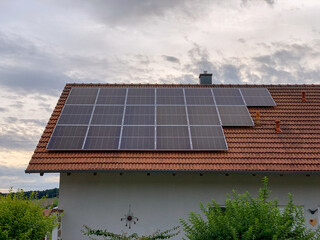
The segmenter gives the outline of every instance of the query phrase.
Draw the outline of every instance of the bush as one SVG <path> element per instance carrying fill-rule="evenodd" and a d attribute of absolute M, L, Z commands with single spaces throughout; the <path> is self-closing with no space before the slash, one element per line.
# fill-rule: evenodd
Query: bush
<path fill-rule="evenodd" d="M 26 240 L 41 240 L 49 232 L 51 232 L 56 225 L 57 220 L 56 216 L 45 217 L 43 214 L 43 208 L 33 200 L 37 199 L 36 194 L 32 194 L 27 197 L 22 190 L 21 190 L 14 194 L 11 189 L 9 194 L 4 196 L 0 196 L 0 240 L 9 240 L 13 239 Z"/>
<path fill-rule="evenodd" d="M 106 240 L 153 240 L 164 239 L 168 239 L 179 234 L 181 232 L 176 230 L 180 227 L 175 227 L 169 230 L 163 231 L 157 231 L 153 234 L 148 236 L 140 236 L 136 233 L 129 235 L 126 233 L 121 234 L 117 234 L 110 232 L 106 230 L 96 230 L 84 225 L 85 230 L 81 230 L 83 234 L 90 237 L 90 239 L 95 239 L 89 236 L 101 236 Z"/>
<path fill-rule="evenodd" d="M 219 239 L 223 240 L 232 239 L 245 239 L 250 240 L 259 239 L 263 240 L 288 239 L 320 239 L 319 228 L 315 231 L 308 230 L 305 226 L 305 221 L 302 209 L 294 205 L 291 194 L 289 194 L 289 201 L 283 212 L 279 210 L 277 201 L 268 200 L 270 192 L 268 188 L 268 180 L 265 176 L 263 180 L 263 187 L 259 189 L 259 193 L 257 198 L 251 197 L 249 193 L 239 194 L 233 190 L 232 197 L 228 194 L 225 200 L 225 207 L 223 208 L 213 200 L 205 206 L 200 202 L 200 208 L 204 216 L 191 212 L 187 221 L 180 219 L 182 225 L 185 232 L 185 236 L 191 240 Z"/>

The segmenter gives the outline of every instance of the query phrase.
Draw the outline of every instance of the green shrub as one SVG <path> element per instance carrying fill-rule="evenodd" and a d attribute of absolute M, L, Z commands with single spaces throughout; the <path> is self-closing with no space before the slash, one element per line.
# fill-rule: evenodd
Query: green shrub
<path fill-rule="evenodd" d="M 55 216 L 45 217 L 43 214 L 43 208 L 33 200 L 37 199 L 37 197 L 34 193 L 29 196 L 25 196 L 23 191 L 21 190 L 14 194 L 11 189 L 9 194 L 4 196 L 0 196 L 0 240 L 11 240 L 15 239 L 20 240 L 41 240 L 47 233 L 52 231 L 56 224 L 57 217 Z"/>
<path fill-rule="evenodd" d="M 320 239 L 319 228 L 315 231 L 308 230 L 305 226 L 305 221 L 302 209 L 294 205 L 291 194 L 289 194 L 289 201 L 283 212 L 279 210 L 277 201 L 268 200 L 270 192 L 268 188 L 268 180 L 265 176 L 263 180 L 263 187 L 259 189 L 259 193 L 257 198 L 251 197 L 249 193 L 239 194 L 233 190 L 232 197 L 228 194 L 225 200 L 225 208 L 221 209 L 220 205 L 213 200 L 205 206 L 200 202 L 200 208 L 203 214 L 202 215 L 191 212 L 187 220 L 179 219 L 185 232 L 185 236 L 191 240 L 201 240 L 222 239 L 220 240 L 237 239 L 252 240 L 257 239 L 261 240 L 292 239 Z"/>
<path fill-rule="evenodd" d="M 81 230 L 83 234 L 90 237 L 90 239 L 95 239 L 89 236 L 101 236 L 106 240 L 153 240 L 164 239 L 168 239 L 179 234 L 181 232 L 176 230 L 180 227 L 175 227 L 171 229 L 164 231 L 157 231 L 151 235 L 147 236 L 140 236 L 136 233 L 129 235 L 127 233 L 117 234 L 110 232 L 106 230 L 96 230 L 84 225 L 85 230 Z"/>

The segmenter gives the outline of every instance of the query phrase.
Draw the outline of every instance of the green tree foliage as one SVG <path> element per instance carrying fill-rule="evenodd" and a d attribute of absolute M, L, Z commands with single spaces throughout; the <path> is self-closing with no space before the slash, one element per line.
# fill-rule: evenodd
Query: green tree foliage
<path fill-rule="evenodd" d="M 268 180 L 265 176 L 263 180 L 263 187 L 259 189 L 259 193 L 257 198 L 251 197 L 249 193 L 239 194 L 234 190 L 232 196 L 228 195 L 225 200 L 225 206 L 224 210 L 213 200 L 205 206 L 200 202 L 200 208 L 203 214 L 202 215 L 191 212 L 187 220 L 179 219 L 185 232 L 185 236 L 191 240 L 206 240 L 217 239 L 226 240 L 230 239 L 257 240 L 296 239 L 320 239 L 319 228 L 315 231 L 308 230 L 305 226 L 305 221 L 302 209 L 294 205 L 291 194 L 289 194 L 289 202 L 283 211 L 279 211 L 277 200 L 268 200 L 270 192 L 268 188 Z"/>
<path fill-rule="evenodd" d="M 171 229 L 164 231 L 157 231 L 151 235 L 147 236 L 140 236 L 136 233 L 129 235 L 126 233 L 121 234 L 117 234 L 110 232 L 106 230 L 96 230 L 84 225 L 85 230 L 81 230 L 83 234 L 90 237 L 90 239 L 94 239 L 94 238 L 90 236 L 96 236 L 101 237 L 101 236 L 106 240 L 151 240 L 168 239 L 179 234 L 180 232 L 181 231 L 177 231 L 179 227 L 175 227 Z"/>
<path fill-rule="evenodd" d="M 55 189 L 50 189 L 39 191 L 28 191 L 24 192 L 25 196 L 29 197 L 31 195 L 36 195 L 38 199 L 40 199 L 44 197 L 48 198 L 52 198 L 59 197 L 59 189 L 57 188 L 53 188 Z M 0 196 L 5 196 L 6 194 L 0 192 Z"/>
<path fill-rule="evenodd" d="M 25 196 L 24 192 L 21 190 L 16 193 L 12 193 L 12 188 L 9 193 L 4 196 L 0 196 L 0 240 L 42 240 L 46 233 L 51 232 L 56 225 L 57 221 L 57 217 L 53 215 L 49 217 L 45 217 L 43 214 L 43 208 L 33 200 L 38 198 L 36 194 L 30 194 L 30 197 Z"/>

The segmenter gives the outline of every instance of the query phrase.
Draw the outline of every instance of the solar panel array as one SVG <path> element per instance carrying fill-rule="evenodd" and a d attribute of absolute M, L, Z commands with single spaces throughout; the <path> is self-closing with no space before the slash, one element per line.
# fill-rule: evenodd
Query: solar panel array
<path fill-rule="evenodd" d="M 245 88 L 241 89 L 233 88 L 72 88 L 47 147 L 48 150 L 160 150 L 164 151 L 177 150 L 185 151 L 192 150 L 209 150 L 214 151 L 227 150 L 227 145 L 223 131 L 222 126 L 253 126 L 254 124 L 246 106 L 274 106 L 275 104 L 268 90 L 259 88 Z"/>

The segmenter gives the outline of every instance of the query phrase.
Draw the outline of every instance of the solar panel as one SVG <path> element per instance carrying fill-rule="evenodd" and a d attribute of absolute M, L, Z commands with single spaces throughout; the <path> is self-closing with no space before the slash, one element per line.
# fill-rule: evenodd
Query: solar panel
<path fill-rule="evenodd" d="M 110 105 L 119 104 L 124 104 L 126 95 L 126 89 L 124 88 L 109 88 L 103 89 L 104 88 L 100 89 L 99 95 L 97 100 L 97 104 L 106 104 Z"/>
<path fill-rule="evenodd" d="M 106 105 L 108 106 L 96 106 L 94 112 L 92 116 L 91 125 L 121 125 L 123 116 L 124 106 L 125 105 L 114 106 L 110 106 Z"/>
<path fill-rule="evenodd" d="M 190 150 L 191 148 L 190 143 L 190 139 L 189 135 L 188 128 L 187 126 L 157 126 L 157 149 L 160 150 Z"/>
<path fill-rule="evenodd" d="M 59 150 L 72 150 L 81 149 L 87 130 L 87 126 L 56 126 L 55 130 L 54 131 L 48 144 L 47 149 L 52 150 L 50 149 Z"/>
<path fill-rule="evenodd" d="M 84 149 L 91 150 L 114 150 L 118 149 L 119 140 L 120 138 L 121 126 L 91 126 L 89 129 L 87 137 L 84 145 Z"/>
<path fill-rule="evenodd" d="M 215 106 L 187 106 L 189 119 L 189 124 L 192 125 L 220 125 L 220 121 L 219 118 L 218 113 Z"/>
<path fill-rule="evenodd" d="M 125 114 L 124 123 L 126 125 L 154 125 L 155 111 L 155 110 L 154 106 L 128 106 L 127 105 Z"/>
<path fill-rule="evenodd" d="M 222 126 L 254 126 L 253 122 L 246 106 L 274 106 L 275 104 L 268 90 L 264 88 L 244 88 L 240 90 L 236 88 L 72 88 L 47 147 L 48 150 L 167 150 L 189 151 L 194 150 L 212 150 L 216 151 L 227 150 L 227 144 L 223 133 Z"/>
<path fill-rule="evenodd" d="M 127 104 L 130 105 L 146 105 L 144 104 L 153 105 L 155 102 L 155 93 L 154 89 L 146 88 L 130 88 L 128 89 Z"/>
<path fill-rule="evenodd" d="M 93 109 L 93 105 L 66 105 L 64 108 L 58 121 L 58 125 L 61 124 L 66 124 L 70 125 L 79 124 L 83 124 L 88 125 L 90 120 Z"/>
<path fill-rule="evenodd" d="M 184 105 L 184 100 L 183 89 L 181 88 L 158 88 L 156 92 L 156 104 L 159 105 Z"/>
<path fill-rule="evenodd" d="M 185 108 L 184 106 L 157 106 L 157 125 L 187 125 L 187 117 L 186 113 Z"/>
<path fill-rule="evenodd" d="M 155 148 L 154 140 L 154 136 L 155 132 L 153 126 L 124 126 L 123 129 L 120 149 L 127 150 L 136 150 L 143 149 L 147 150 L 150 149 L 150 150 Z"/>
<path fill-rule="evenodd" d="M 242 94 L 247 106 L 276 106 L 276 104 L 273 99 L 268 89 L 264 88 L 241 88 L 240 90 Z"/>
<path fill-rule="evenodd" d="M 254 126 L 254 124 L 246 106 L 218 106 L 218 109 L 220 117 L 222 124 L 222 126 Z"/>
<path fill-rule="evenodd" d="M 192 126 L 190 127 L 192 140 L 193 148 L 195 150 L 208 150 L 212 149 L 219 150 L 227 150 L 227 144 L 225 140 L 224 134 L 221 126 Z"/>
<path fill-rule="evenodd" d="M 216 105 L 245 105 L 245 104 L 242 97 L 240 92 L 239 89 L 235 88 L 216 88 L 212 89 L 214 96 Z"/>

